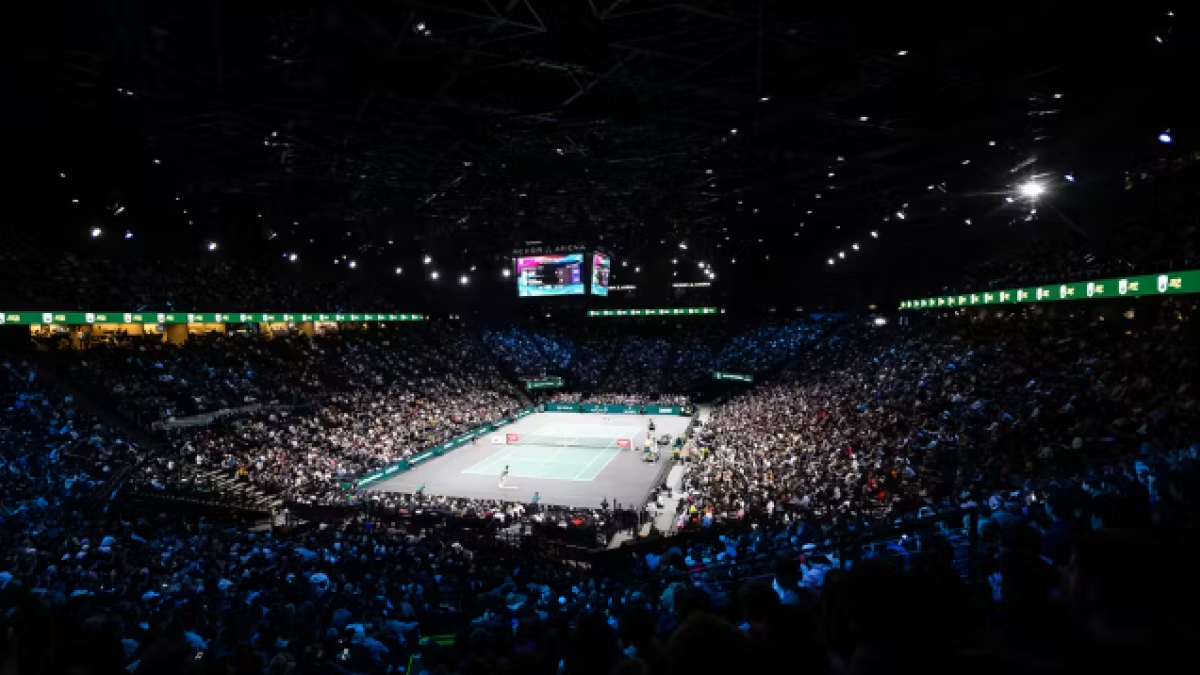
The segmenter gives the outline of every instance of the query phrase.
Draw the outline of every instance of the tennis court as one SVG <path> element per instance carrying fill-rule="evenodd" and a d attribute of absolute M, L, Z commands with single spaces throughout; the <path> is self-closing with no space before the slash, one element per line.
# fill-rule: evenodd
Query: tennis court
<path fill-rule="evenodd" d="M 634 504 L 644 497 L 661 465 L 644 462 L 641 452 L 650 418 L 637 415 L 602 416 L 586 413 L 548 412 L 526 416 L 478 441 L 419 464 L 375 485 L 373 489 L 410 493 L 420 489 L 429 494 L 469 498 L 527 502 L 537 493 L 542 503 L 595 508 L 606 498 L 610 503 Z M 680 435 L 687 428 L 687 417 L 655 417 L 656 434 Z M 504 487 L 499 486 L 498 479 L 507 464 L 511 476 Z M 630 452 L 617 446 L 617 439 L 628 439 L 636 452 Z M 518 443 L 507 443 L 509 433 L 518 434 Z"/>
<path fill-rule="evenodd" d="M 500 452 L 467 468 L 463 473 L 467 474 L 499 476 L 507 465 L 511 478 L 540 478 L 579 481 L 593 481 L 623 449 L 617 443 L 619 439 L 628 439 L 634 448 L 638 448 L 638 436 L 642 429 L 631 426 L 582 427 L 577 424 L 562 424 L 550 423 L 533 430 L 518 434 L 518 442 L 504 447 Z"/>

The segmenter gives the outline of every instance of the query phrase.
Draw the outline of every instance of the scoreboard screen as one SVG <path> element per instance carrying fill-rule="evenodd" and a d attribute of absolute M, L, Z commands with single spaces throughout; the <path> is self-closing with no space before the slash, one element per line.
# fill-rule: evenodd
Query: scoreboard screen
<path fill-rule="evenodd" d="M 573 254 L 551 254 L 516 258 L 518 292 L 520 297 L 532 297 L 586 294 L 583 276 L 583 253 Z"/>
<path fill-rule="evenodd" d="M 611 261 L 608 255 L 600 253 L 594 253 L 592 263 L 591 294 L 601 296 L 607 296 L 609 291 L 610 271 L 610 265 Z"/>

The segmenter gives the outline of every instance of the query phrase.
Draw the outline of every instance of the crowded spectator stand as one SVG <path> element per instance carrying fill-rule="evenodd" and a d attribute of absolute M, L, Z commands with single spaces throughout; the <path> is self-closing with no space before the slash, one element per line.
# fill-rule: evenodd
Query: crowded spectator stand
<path fill-rule="evenodd" d="M 892 663 L 976 665 L 1000 637 L 1004 655 L 1066 665 L 1126 649 L 1104 644 L 1094 626 L 1142 622 L 1174 640 L 1192 621 L 1162 585 L 1168 577 L 1178 589 L 1191 540 L 1177 533 L 1194 523 L 1197 435 L 1190 307 L 1171 303 L 1135 331 L 1113 322 L 1037 313 L 997 317 L 934 315 L 900 326 L 851 325 L 817 339 L 797 361 L 717 407 L 698 433 L 680 486 L 654 489 L 679 500 L 674 533 L 652 531 L 627 547 L 596 553 L 642 507 L 584 509 L 356 489 L 348 478 L 511 410 L 518 400 L 481 353 L 469 359 L 471 338 L 437 353 L 436 340 L 395 334 L 316 340 L 295 377 L 283 356 L 272 378 L 257 378 L 270 367 L 228 371 L 266 398 L 313 375 L 336 388 L 311 411 L 261 410 L 166 433 L 158 447 L 143 447 L 81 413 L 69 397 L 43 383 L 31 361 L 6 363 L 3 429 L 3 593 L 13 637 L 5 654 L 53 673 L 83 662 L 147 672 L 248 666 L 256 671 L 394 670 L 416 655 L 454 672 L 512 669 L 523 658 L 535 669 L 576 668 L 584 639 L 607 669 L 625 660 L 674 669 L 712 641 L 690 642 L 695 631 L 716 631 L 741 664 L 855 663 L 885 652 Z M 165 492 L 187 486 L 185 467 L 218 467 L 248 484 L 283 496 L 287 517 L 249 525 L 231 512 L 191 513 L 121 496 L 143 489 Z M 839 612 L 870 628 L 872 610 L 853 599 L 860 593 L 920 610 L 938 648 L 918 658 L 894 641 L 918 636 L 881 627 L 843 637 Z M 196 343 L 171 356 L 171 368 L 202 373 L 231 354 L 266 359 L 260 349 Z M 134 349 L 120 367 L 76 373 L 89 387 L 168 369 Z M 826 643 L 793 643 L 785 658 L 754 639 L 756 629 L 825 637 Z M 41 650 L 30 626 L 49 621 L 74 650 Z M 1082 596 L 1058 578 L 1073 558 L 1087 586 L 1106 589 L 1101 596 Z M 595 400 L 620 406 L 664 400 L 600 393 Z M 454 646 L 422 647 L 423 636 L 455 634 Z M 183 377 L 200 393 L 221 380 Z M 1143 587 L 1128 593 L 1131 571 Z"/>

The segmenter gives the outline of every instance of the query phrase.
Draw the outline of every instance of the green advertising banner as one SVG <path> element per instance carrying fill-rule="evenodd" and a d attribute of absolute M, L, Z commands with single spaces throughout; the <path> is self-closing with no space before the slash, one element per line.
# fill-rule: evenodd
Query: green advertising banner
<path fill-rule="evenodd" d="M 713 371 L 712 374 L 713 379 L 718 380 L 723 380 L 745 382 L 749 383 L 753 381 L 753 375 L 749 374 L 743 374 L 717 371 Z"/>
<path fill-rule="evenodd" d="M 1153 296 L 1195 293 L 1200 292 L 1200 270 L 1185 271 L 1066 283 L 965 294 L 938 296 L 904 301 L 900 305 L 901 310 L 965 307 L 1076 300 Z"/>
<path fill-rule="evenodd" d="M 684 410 L 678 406 L 665 406 L 653 404 L 649 404 L 642 406 L 610 404 L 545 403 L 544 412 L 575 412 L 613 414 L 642 414 L 644 408 L 645 414 L 669 415 L 687 415 L 691 413 Z"/>
<path fill-rule="evenodd" d="M 672 308 L 650 309 L 626 309 L 604 310 L 588 310 L 588 317 L 619 317 L 642 316 L 679 316 L 712 315 L 725 312 L 723 310 L 712 307 L 701 307 L 699 308 Z"/>
<path fill-rule="evenodd" d="M 0 325 L 9 324 L 19 325 L 58 324 L 77 325 L 103 323 L 156 323 L 161 324 L 299 322 L 317 321 L 326 322 L 357 322 L 361 321 L 392 322 L 406 322 L 427 320 L 426 315 L 407 313 L 349 313 L 337 314 L 274 312 L 264 313 L 229 312 L 204 313 L 156 312 L 88 312 L 0 311 Z"/>
<path fill-rule="evenodd" d="M 565 385 L 564 380 L 560 377 L 554 377 L 537 380 L 528 380 L 525 384 L 527 390 L 535 390 L 546 389 L 561 388 Z"/>
<path fill-rule="evenodd" d="M 574 403 L 546 403 L 544 409 L 548 412 L 580 412 L 580 404 Z"/>

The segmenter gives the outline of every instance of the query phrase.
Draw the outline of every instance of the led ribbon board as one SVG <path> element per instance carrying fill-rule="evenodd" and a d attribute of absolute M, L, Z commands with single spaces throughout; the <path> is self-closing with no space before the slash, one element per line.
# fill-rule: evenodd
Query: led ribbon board
<path fill-rule="evenodd" d="M 719 371 L 712 371 L 712 378 L 715 380 L 721 380 L 745 382 L 749 383 L 753 381 L 753 375 L 747 374 L 734 373 Z"/>
<path fill-rule="evenodd" d="M 699 308 L 673 308 L 651 309 L 627 309 L 605 310 L 588 310 L 588 317 L 618 317 L 641 316 L 677 316 L 700 315 L 714 315 L 723 311 L 713 307 L 701 307 Z"/>
<path fill-rule="evenodd" d="M 426 315 L 406 313 L 287 313 L 281 312 L 259 313 L 236 312 L 196 313 L 166 312 L 87 312 L 8 311 L 0 313 L 0 324 L 26 325 L 47 324 L 59 324 L 76 325 L 104 323 L 128 324 L 135 323 L 179 324 L 200 323 L 261 323 L 284 322 L 406 322 L 427 320 Z"/>
<path fill-rule="evenodd" d="M 1132 297 L 1147 297 L 1200 292 L 1200 269 L 1178 272 L 1173 272 L 1019 288 L 931 297 L 902 301 L 899 306 L 901 310 L 966 307 L 993 305 L 1025 304 L 1041 302 Z"/>

